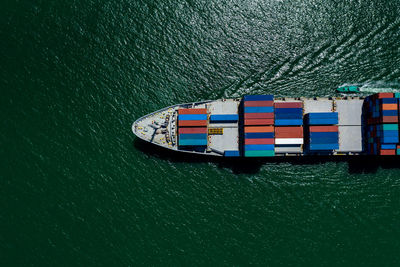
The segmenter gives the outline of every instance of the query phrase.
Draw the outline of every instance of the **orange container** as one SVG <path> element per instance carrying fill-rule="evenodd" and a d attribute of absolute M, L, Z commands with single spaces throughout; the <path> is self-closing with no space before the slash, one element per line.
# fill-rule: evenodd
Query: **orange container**
<path fill-rule="evenodd" d="M 397 104 L 382 104 L 382 110 L 397 110 L 398 107 Z"/>
<path fill-rule="evenodd" d="M 207 109 L 203 108 L 198 108 L 200 109 L 179 109 L 178 112 L 179 115 L 188 114 L 207 114 Z"/>
<path fill-rule="evenodd" d="M 244 132 L 247 133 L 257 133 L 270 132 L 274 132 L 274 127 L 272 126 L 247 126 L 244 128 Z"/>
<path fill-rule="evenodd" d="M 179 120 L 178 122 L 178 126 L 182 127 L 183 126 L 207 126 L 207 121 L 205 120 Z"/>

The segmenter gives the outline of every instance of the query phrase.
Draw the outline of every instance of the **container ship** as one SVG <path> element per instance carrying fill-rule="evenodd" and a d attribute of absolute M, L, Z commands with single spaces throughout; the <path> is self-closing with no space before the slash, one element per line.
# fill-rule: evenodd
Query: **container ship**
<path fill-rule="evenodd" d="M 259 157 L 338 155 L 350 156 L 363 155 L 393 156 L 400 155 L 399 128 L 399 105 L 400 93 L 378 93 L 365 97 L 358 97 L 354 96 L 342 97 L 312 98 L 290 98 L 282 97 L 276 98 L 272 95 L 246 95 L 242 98 L 213 100 L 173 105 L 144 116 L 136 120 L 132 126 L 132 131 L 138 138 L 162 147 L 176 151 L 205 155 L 225 157 Z"/>

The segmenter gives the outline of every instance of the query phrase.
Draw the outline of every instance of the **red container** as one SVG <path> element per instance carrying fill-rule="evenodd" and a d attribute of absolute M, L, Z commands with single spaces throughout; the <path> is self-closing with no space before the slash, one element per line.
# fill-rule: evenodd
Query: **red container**
<path fill-rule="evenodd" d="M 244 116 L 245 119 L 273 119 L 274 117 L 274 113 L 245 113 Z"/>
<path fill-rule="evenodd" d="M 274 120 L 273 118 L 271 119 L 245 119 L 244 123 L 246 126 L 255 125 L 272 125 L 274 124 Z"/>
<path fill-rule="evenodd" d="M 397 145 L 396 148 L 399 149 L 400 149 L 400 145 Z"/>
<path fill-rule="evenodd" d="M 245 101 L 244 104 L 245 107 L 266 107 L 273 106 L 274 102 L 272 101 Z"/>
<path fill-rule="evenodd" d="M 247 126 L 244 128 L 244 132 L 247 133 L 253 133 L 270 132 L 274 133 L 274 127 L 272 126 Z"/>
<path fill-rule="evenodd" d="M 207 114 L 207 109 L 203 108 L 200 108 L 196 109 L 178 109 L 178 113 L 179 115 L 188 114 Z"/>
<path fill-rule="evenodd" d="M 245 139 L 245 145 L 258 144 L 274 144 L 275 139 L 273 138 L 255 138 L 253 139 Z"/>
<path fill-rule="evenodd" d="M 179 131 L 179 134 L 191 134 L 198 133 L 202 134 L 207 133 L 207 127 L 188 127 L 182 128 L 180 127 L 178 131 Z"/>
<path fill-rule="evenodd" d="M 303 103 L 301 102 L 275 102 L 274 104 L 275 108 L 301 108 L 303 107 Z"/>
<path fill-rule="evenodd" d="M 398 121 L 398 117 L 396 116 L 385 116 L 381 117 L 381 122 L 384 123 L 397 123 Z"/>
<path fill-rule="evenodd" d="M 396 155 L 396 150 L 393 149 L 389 150 L 385 149 L 381 149 L 380 151 L 380 155 Z"/>
<path fill-rule="evenodd" d="M 303 138 L 303 127 L 301 126 L 299 127 L 275 127 L 275 138 Z"/>
<path fill-rule="evenodd" d="M 381 99 L 382 98 L 393 98 L 394 96 L 394 94 L 392 93 L 378 93 L 376 94 L 377 98 Z"/>
<path fill-rule="evenodd" d="M 179 127 L 186 126 L 196 126 L 194 127 L 203 126 L 207 126 L 207 121 L 205 120 L 180 120 L 178 121 L 178 125 Z"/>
<path fill-rule="evenodd" d="M 310 132 L 338 132 L 338 126 L 310 126 L 309 129 L 310 127 Z"/>

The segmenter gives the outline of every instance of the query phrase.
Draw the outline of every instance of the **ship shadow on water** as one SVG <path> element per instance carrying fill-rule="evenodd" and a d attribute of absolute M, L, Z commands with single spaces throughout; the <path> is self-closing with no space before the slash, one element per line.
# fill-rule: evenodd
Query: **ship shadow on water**
<path fill-rule="evenodd" d="M 285 163 L 289 163 L 295 166 L 323 164 L 329 162 L 348 163 L 348 172 L 354 174 L 373 173 L 377 172 L 379 168 L 387 169 L 400 168 L 400 158 L 388 156 L 383 157 L 367 156 L 318 156 L 296 157 L 284 157 L 258 158 L 231 158 L 208 156 L 188 153 L 184 153 L 167 149 L 147 142 L 135 137 L 133 141 L 133 147 L 150 157 L 155 157 L 172 162 L 183 163 L 214 163 L 220 168 L 230 168 L 234 174 L 254 174 L 258 173 L 264 164 L 273 163 L 278 164 Z"/>

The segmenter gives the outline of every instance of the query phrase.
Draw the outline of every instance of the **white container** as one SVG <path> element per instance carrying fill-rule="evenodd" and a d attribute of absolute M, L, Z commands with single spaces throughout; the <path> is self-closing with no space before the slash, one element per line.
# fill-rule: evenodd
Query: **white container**
<path fill-rule="evenodd" d="M 283 144 L 281 145 L 296 144 L 302 144 L 304 143 L 304 139 L 302 138 L 277 138 L 275 139 L 275 143 L 276 145 Z"/>

